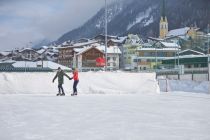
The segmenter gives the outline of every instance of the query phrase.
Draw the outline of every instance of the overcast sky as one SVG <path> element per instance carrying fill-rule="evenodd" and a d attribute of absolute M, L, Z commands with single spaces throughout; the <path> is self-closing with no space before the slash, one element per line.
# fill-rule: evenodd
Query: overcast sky
<path fill-rule="evenodd" d="M 10 50 L 14 48 L 21 48 L 26 46 L 30 42 L 34 42 L 46 38 L 51 40 L 55 40 L 65 33 L 81 25 L 96 13 L 104 4 L 104 0 L 0 0 L 0 51 Z M 112 1 L 108 0 L 106 1 Z"/>

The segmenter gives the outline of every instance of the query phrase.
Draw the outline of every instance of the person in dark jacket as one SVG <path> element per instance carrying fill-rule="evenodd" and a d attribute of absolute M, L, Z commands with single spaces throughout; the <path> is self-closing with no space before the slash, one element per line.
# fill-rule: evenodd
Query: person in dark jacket
<path fill-rule="evenodd" d="M 77 95 L 77 86 L 79 82 L 78 71 L 76 67 L 74 70 L 73 68 L 73 77 L 70 79 L 74 79 L 73 88 L 73 94 L 70 95 L 72 96 Z"/>
<path fill-rule="evenodd" d="M 60 92 L 56 95 L 59 96 L 60 95 L 61 96 L 65 96 L 65 94 L 64 90 L 62 86 L 64 82 L 64 78 L 62 77 L 66 76 L 70 81 L 72 79 L 59 67 L 57 72 L 54 78 L 53 79 L 53 84 L 56 78 L 58 78 L 58 92 Z"/>

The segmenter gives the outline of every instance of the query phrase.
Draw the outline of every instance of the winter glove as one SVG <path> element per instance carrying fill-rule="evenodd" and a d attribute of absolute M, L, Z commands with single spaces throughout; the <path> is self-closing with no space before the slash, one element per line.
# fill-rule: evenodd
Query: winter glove
<path fill-rule="evenodd" d="M 69 78 L 69 80 L 72 80 L 74 78 Z"/>

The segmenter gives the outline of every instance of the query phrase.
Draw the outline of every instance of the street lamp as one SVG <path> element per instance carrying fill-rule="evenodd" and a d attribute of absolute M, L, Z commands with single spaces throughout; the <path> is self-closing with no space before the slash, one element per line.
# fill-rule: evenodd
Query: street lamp
<path fill-rule="evenodd" d="M 209 49 L 210 45 L 209 47 L 210 43 L 210 41 L 209 38 L 210 40 L 210 35 L 209 31 L 210 27 L 210 24 L 208 24 L 207 32 L 208 42 L 208 55 L 209 53 Z"/>
<path fill-rule="evenodd" d="M 210 42 L 209 38 L 210 40 L 210 35 L 209 31 L 210 27 L 210 24 L 208 24 L 207 32 L 208 42 L 208 61 L 207 59 L 208 63 L 207 61 L 208 65 L 207 63 L 208 67 L 208 80 L 210 80 L 210 74 L 209 61 L 210 63 L 209 56 L 209 49 L 210 45 L 209 47 Z"/>
<path fill-rule="evenodd" d="M 179 50 L 181 49 L 180 40 L 179 38 L 178 40 L 178 63 L 177 61 L 178 65 L 178 69 L 180 64 L 179 59 Z"/>
<path fill-rule="evenodd" d="M 107 0 L 105 0 L 105 61 L 106 59 L 105 63 L 106 61 L 105 66 L 105 71 L 107 71 Z"/>

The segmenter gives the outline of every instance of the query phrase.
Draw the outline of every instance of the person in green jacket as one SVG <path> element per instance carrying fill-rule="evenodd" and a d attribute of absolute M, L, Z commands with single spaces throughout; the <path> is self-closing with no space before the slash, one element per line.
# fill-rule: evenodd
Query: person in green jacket
<path fill-rule="evenodd" d="M 58 92 L 60 92 L 56 95 L 59 96 L 60 95 L 61 96 L 65 96 L 65 94 L 64 90 L 62 86 L 64 82 L 64 78 L 62 77 L 66 76 L 70 81 L 72 79 L 59 67 L 58 66 L 58 70 L 54 78 L 53 79 L 53 84 L 56 78 L 58 78 Z"/>

